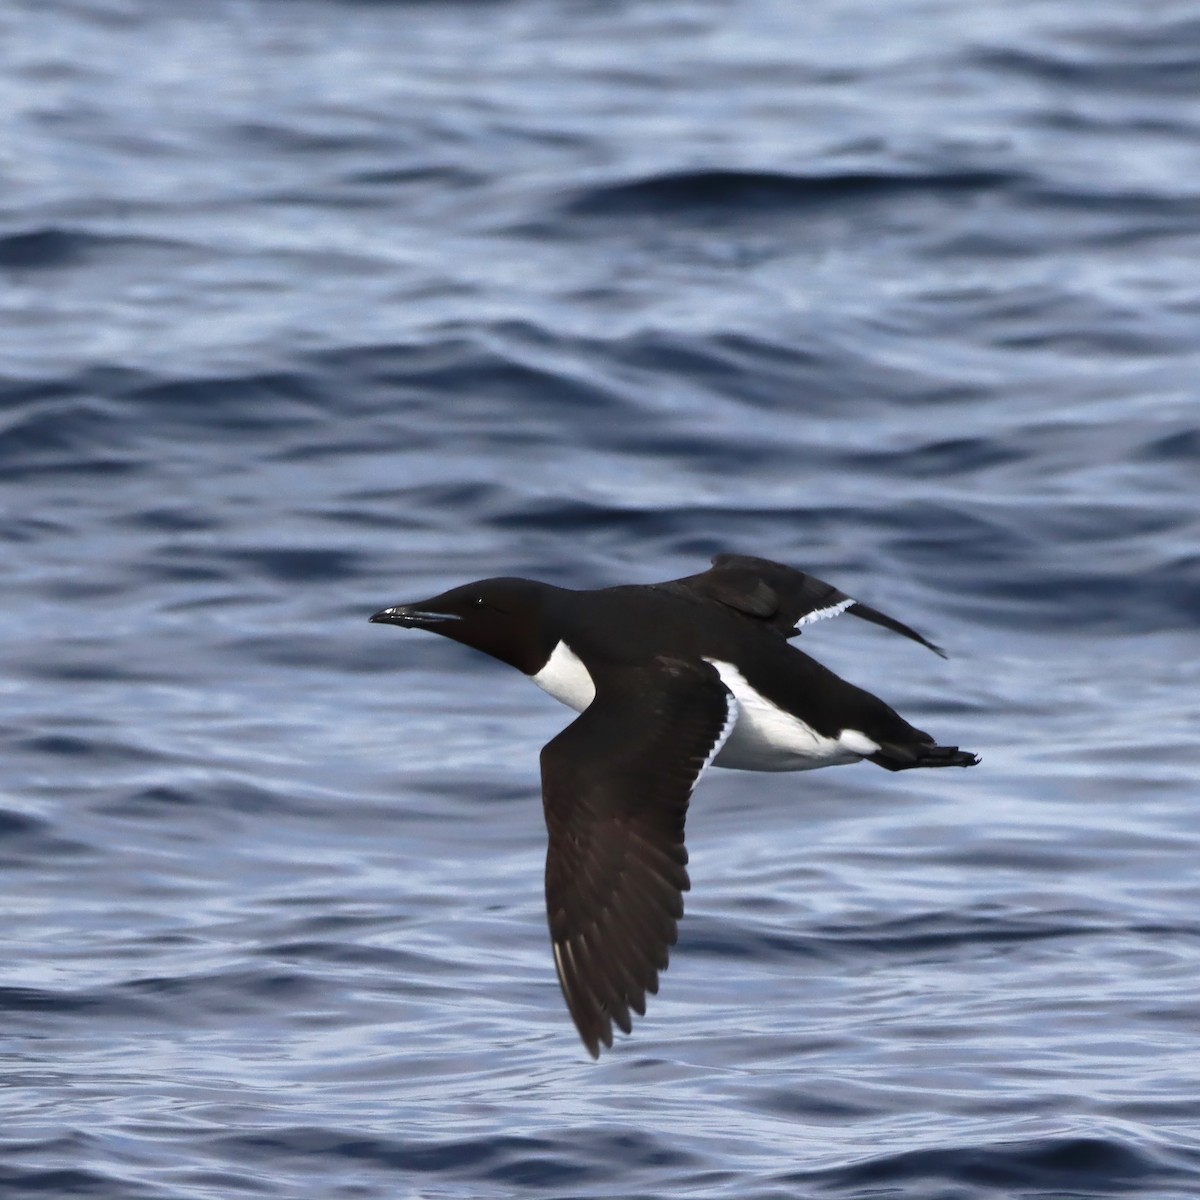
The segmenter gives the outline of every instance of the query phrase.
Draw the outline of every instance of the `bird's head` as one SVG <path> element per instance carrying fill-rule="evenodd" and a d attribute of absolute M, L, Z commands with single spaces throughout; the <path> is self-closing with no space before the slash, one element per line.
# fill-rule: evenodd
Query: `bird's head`
<path fill-rule="evenodd" d="M 430 630 L 488 654 L 529 674 L 536 672 L 543 664 L 556 639 L 549 635 L 543 620 L 546 596 L 557 589 L 535 581 L 516 578 L 492 578 L 456 587 L 426 600 L 391 606 L 373 614 L 369 621 Z"/>

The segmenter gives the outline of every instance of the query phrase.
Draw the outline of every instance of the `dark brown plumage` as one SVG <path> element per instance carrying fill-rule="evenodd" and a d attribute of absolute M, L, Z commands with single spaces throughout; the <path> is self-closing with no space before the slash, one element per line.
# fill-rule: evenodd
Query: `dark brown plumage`
<path fill-rule="evenodd" d="M 655 993 L 683 912 L 682 893 L 689 888 L 684 832 L 686 810 L 696 780 L 727 728 L 731 699 L 712 667 L 669 657 L 635 667 L 608 666 L 593 670 L 597 691 L 595 702 L 543 749 L 541 756 L 543 797 L 549 840 L 546 868 L 547 911 L 559 980 L 571 1015 L 589 1052 L 597 1057 L 600 1043 L 611 1047 L 613 1021 L 628 1034 L 631 1010 L 644 1014 L 646 993 Z M 631 710 L 636 714 L 639 738 L 628 738 Z"/>

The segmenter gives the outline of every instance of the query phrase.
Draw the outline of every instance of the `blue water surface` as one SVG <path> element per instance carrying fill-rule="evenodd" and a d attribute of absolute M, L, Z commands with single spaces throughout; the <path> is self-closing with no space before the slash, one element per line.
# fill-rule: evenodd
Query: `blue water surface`
<path fill-rule="evenodd" d="M 1200 20 L 1188 2 L 760 0 L 341 2 L 334 0 L 10 0 L 0 18 L 0 454 L 6 601 L 0 612 L 0 855 L 5 913 L 0 958 L 0 1195 L 148 1200 L 663 1197 L 957 1200 L 1200 1195 L 1200 274 Z M 689 814 L 692 890 L 671 968 L 634 1035 L 591 1063 L 560 1002 L 544 923 L 538 750 L 571 716 L 513 672 L 442 639 L 367 625 L 374 609 L 488 574 L 524 574 L 570 587 L 654 581 L 699 570 L 719 550 L 765 554 L 809 569 L 943 642 L 949 661 L 849 619 L 807 630 L 803 647 L 937 736 L 983 754 L 974 771 L 889 774 L 866 765 L 794 776 L 710 771 Z"/>

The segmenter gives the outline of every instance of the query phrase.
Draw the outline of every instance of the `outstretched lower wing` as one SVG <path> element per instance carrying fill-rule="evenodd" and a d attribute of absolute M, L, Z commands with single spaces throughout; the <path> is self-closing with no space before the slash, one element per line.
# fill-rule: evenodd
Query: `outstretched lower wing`
<path fill-rule="evenodd" d="M 549 836 L 545 883 L 548 919 L 558 977 L 570 1014 L 588 1051 L 596 1058 L 601 1043 L 611 1047 L 613 1022 L 627 1034 L 631 1028 L 631 1011 L 644 1014 L 646 993 L 655 993 L 683 912 L 682 893 L 689 889 L 684 833 L 686 811 L 695 782 L 723 744 L 736 721 L 737 703 L 708 664 L 661 657 L 639 666 L 588 666 L 597 687 L 594 702 L 569 726 L 544 747 L 541 758 L 544 807 Z"/>
<path fill-rule="evenodd" d="M 717 601 L 768 624 L 785 637 L 796 636 L 804 625 L 844 613 L 849 613 L 918 642 L 945 658 L 945 652 L 913 629 L 872 607 L 855 600 L 836 588 L 799 570 L 765 559 L 749 556 L 722 554 L 713 558 L 709 571 L 674 581 L 665 586 L 684 589 Z"/>

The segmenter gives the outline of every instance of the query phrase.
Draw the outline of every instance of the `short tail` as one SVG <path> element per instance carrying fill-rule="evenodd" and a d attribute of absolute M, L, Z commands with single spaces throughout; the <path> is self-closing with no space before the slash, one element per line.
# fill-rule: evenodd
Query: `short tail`
<path fill-rule="evenodd" d="M 917 768 L 957 767 L 969 767 L 979 764 L 979 755 L 951 746 L 943 746 L 932 743 L 917 742 L 902 744 L 883 744 L 876 753 L 869 756 L 870 761 L 888 770 L 895 771 Z"/>

